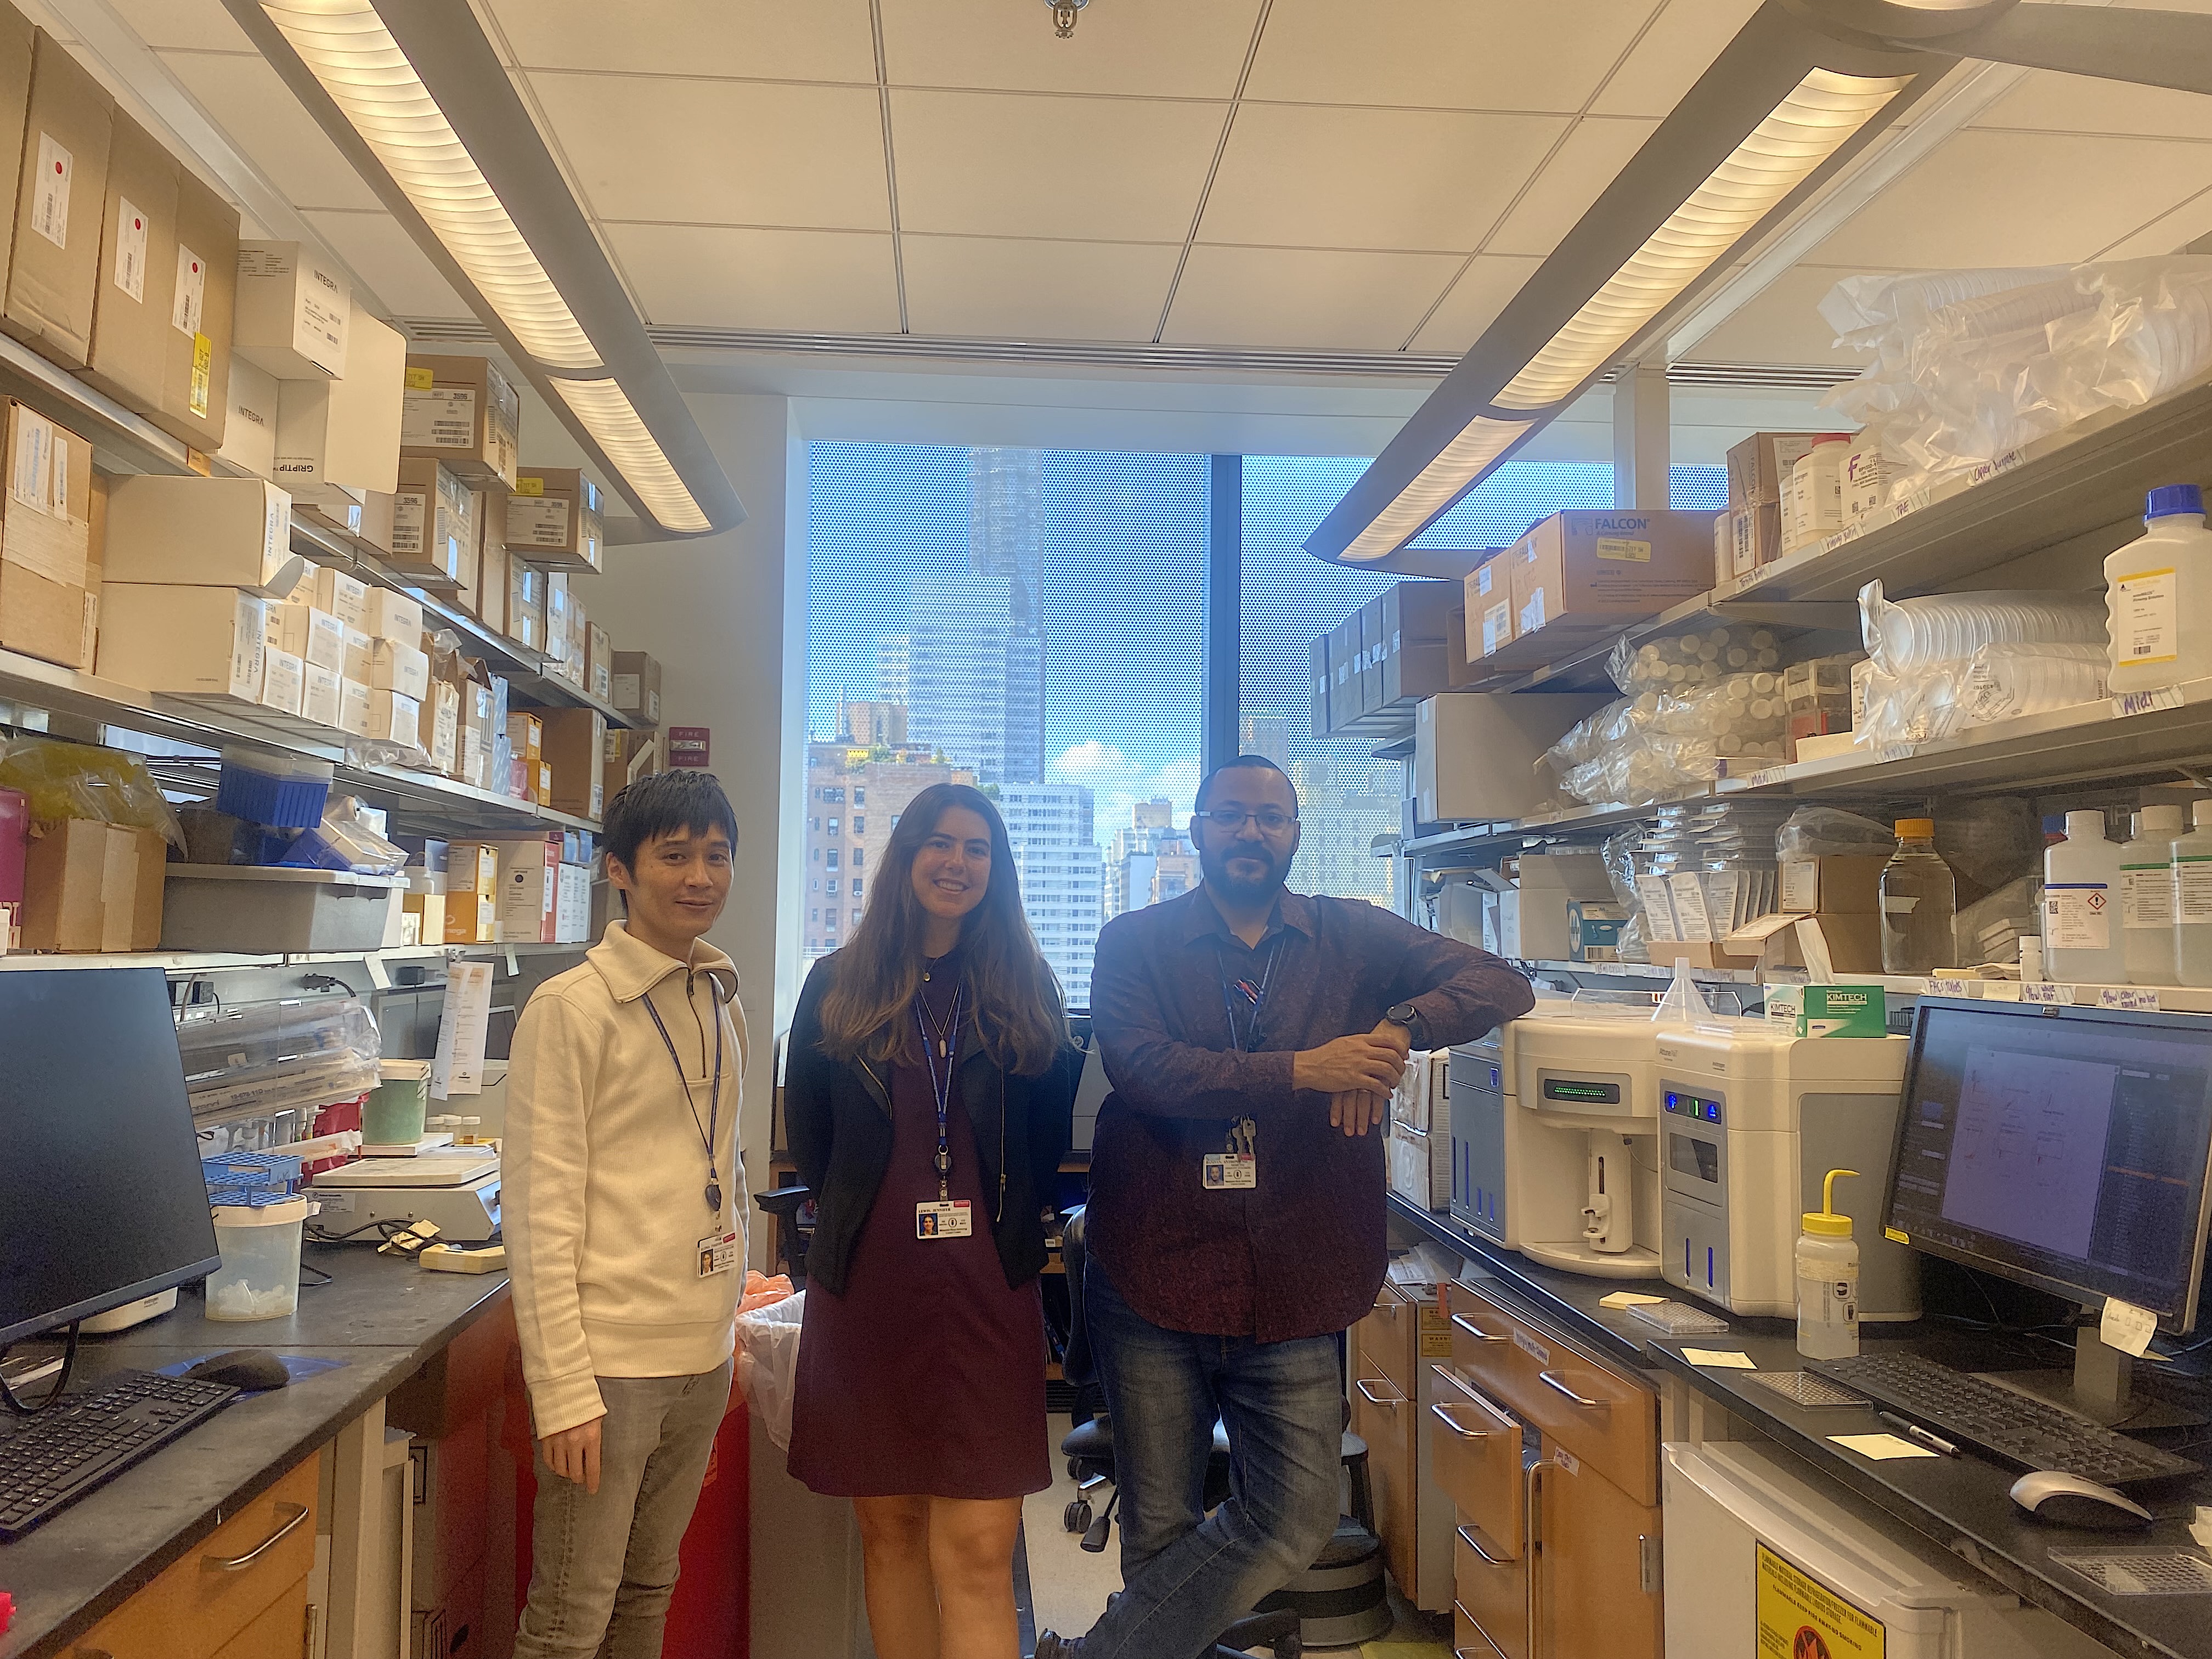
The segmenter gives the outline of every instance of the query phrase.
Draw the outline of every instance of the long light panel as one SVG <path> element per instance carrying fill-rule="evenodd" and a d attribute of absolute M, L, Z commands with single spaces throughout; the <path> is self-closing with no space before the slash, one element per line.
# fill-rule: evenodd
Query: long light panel
<path fill-rule="evenodd" d="M 656 518 L 669 529 L 696 533 L 708 530 L 709 522 L 662 451 L 653 441 L 619 384 L 611 379 L 579 380 L 555 377 L 551 386 L 622 472 Z"/>

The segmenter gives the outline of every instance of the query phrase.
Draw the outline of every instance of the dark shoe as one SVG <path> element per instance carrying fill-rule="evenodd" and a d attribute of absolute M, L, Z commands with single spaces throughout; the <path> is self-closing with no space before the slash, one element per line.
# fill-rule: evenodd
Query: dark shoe
<path fill-rule="evenodd" d="M 1080 1638 L 1063 1638 L 1048 1629 L 1039 1633 L 1034 1653 L 1034 1659 L 1079 1659 Z"/>

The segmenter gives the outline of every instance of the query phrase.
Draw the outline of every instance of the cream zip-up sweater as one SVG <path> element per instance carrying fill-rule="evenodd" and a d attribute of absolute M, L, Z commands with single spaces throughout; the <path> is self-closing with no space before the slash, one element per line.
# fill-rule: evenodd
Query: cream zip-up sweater
<path fill-rule="evenodd" d="M 742 1248 L 734 1270 L 702 1279 L 697 1269 L 700 1241 L 718 1228 L 705 1203 L 708 1163 L 701 1130 L 709 1118 L 715 1044 L 714 988 L 721 994 L 725 1060 L 715 1162 L 725 1200 L 719 1230 L 744 1232 L 749 1200 L 736 1140 L 748 1042 L 733 963 L 722 951 L 698 941 L 688 966 L 637 940 L 617 921 L 580 965 L 543 984 L 529 1000 L 513 1039 L 502 1155 L 503 1232 L 535 1431 L 541 1438 L 605 1414 L 597 1378 L 694 1375 L 714 1370 L 733 1354 L 735 1315 L 745 1274 Z M 649 997 L 681 1060 L 696 1114 L 688 1106 L 667 1047 L 644 1005 Z"/>

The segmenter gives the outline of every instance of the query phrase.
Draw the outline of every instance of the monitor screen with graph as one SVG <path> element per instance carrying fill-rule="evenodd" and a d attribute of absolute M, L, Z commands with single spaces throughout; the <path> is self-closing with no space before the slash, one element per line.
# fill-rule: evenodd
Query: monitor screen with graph
<path fill-rule="evenodd" d="M 2112 1296 L 2154 1311 L 2169 1333 L 2194 1328 L 2207 1245 L 2208 1166 L 2212 1166 L 2212 1017 L 1925 998 L 1918 1004 L 1887 1210 L 1888 1224 L 1923 1250 L 2096 1307 Z"/>

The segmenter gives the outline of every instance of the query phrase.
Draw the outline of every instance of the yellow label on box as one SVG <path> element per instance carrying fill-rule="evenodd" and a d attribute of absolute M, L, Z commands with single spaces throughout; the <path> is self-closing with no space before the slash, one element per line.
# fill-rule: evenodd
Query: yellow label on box
<path fill-rule="evenodd" d="M 1651 559 L 1651 544 L 1647 541 L 1618 538 L 1600 538 L 1595 544 L 1596 556 L 1602 560 L 1622 562 L 1650 562 Z"/>
<path fill-rule="evenodd" d="M 1419 1316 L 1419 1353 L 1423 1358 L 1449 1358 L 1451 1355 L 1451 1327 L 1447 1309 L 1441 1303 L 1435 1304 L 1422 1304 Z"/>
<path fill-rule="evenodd" d="M 434 385 L 434 372 L 429 368 L 410 366 L 404 370 L 404 387 L 409 390 L 432 390 Z"/>
<path fill-rule="evenodd" d="M 1756 1652 L 1764 1659 L 1886 1659 L 1886 1626 L 1772 1553 L 1763 1542 L 1757 1545 Z"/>
<path fill-rule="evenodd" d="M 188 394 L 190 412 L 196 417 L 204 417 L 209 414 L 211 400 L 212 341 L 205 333 L 195 333 L 193 337 L 193 357 Z"/>
<path fill-rule="evenodd" d="M 541 477 L 518 477 L 515 482 L 513 493 L 517 495 L 529 497 L 542 497 L 544 493 L 544 482 Z"/>

